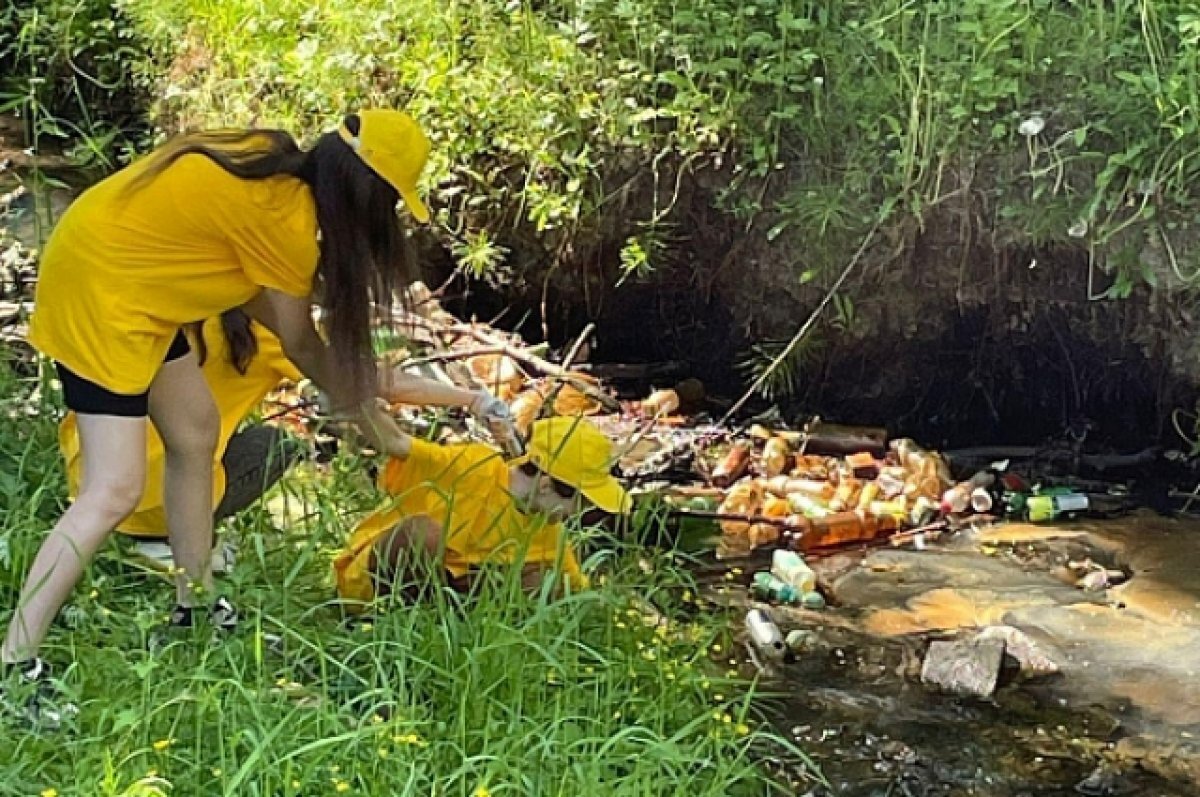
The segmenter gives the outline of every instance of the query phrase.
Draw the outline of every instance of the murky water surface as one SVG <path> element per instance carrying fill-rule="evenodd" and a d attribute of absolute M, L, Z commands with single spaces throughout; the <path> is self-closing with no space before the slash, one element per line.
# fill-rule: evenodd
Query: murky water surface
<path fill-rule="evenodd" d="M 1145 514 L 1121 520 L 1056 527 L 1008 525 L 957 534 L 926 550 L 887 548 L 833 555 L 812 563 L 834 605 L 821 613 L 778 608 L 771 609 L 784 631 L 799 627 L 812 631 L 810 647 L 794 662 L 762 676 L 781 695 L 771 706 L 772 719 L 816 759 L 831 786 L 798 785 L 796 792 L 871 797 L 890 795 L 978 795 L 982 797 L 1095 794 L 1196 797 L 1200 791 L 1200 525 Z M 1060 665 L 1059 675 L 1029 679 L 1007 665 L 995 698 L 985 702 L 935 693 L 920 683 L 921 663 L 930 640 L 966 635 L 991 624 L 1014 626 L 1029 635 Z M 1096 592 L 1080 590 L 1068 564 L 1088 559 L 1130 575 L 1124 584 Z M 745 602 L 745 589 L 714 576 L 711 590 L 716 601 Z M 768 561 L 738 562 L 744 582 Z"/>

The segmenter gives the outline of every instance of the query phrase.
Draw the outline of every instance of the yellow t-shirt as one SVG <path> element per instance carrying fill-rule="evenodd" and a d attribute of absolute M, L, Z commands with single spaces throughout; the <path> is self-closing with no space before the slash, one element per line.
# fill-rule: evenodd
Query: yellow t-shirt
<path fill-rule="evenodd" d="M 259 324 L 252 326 L 259 348 L 244 376 L 229 362 L 229 349 L 218 319 L 209 319 L 202 328 L 208 355 L 201 370 L 214 397 L 222 421 L 215 459 L 213 495 L 214 509 L 225 492 L 225 474 L 221 462 L 230 439 L 242 421 L 261 404 L 263 398 L 283 380 L 297 381 L 302 378 L 295 366 L 285 357 L 279 339 Z M 131 535 L 149 537 L 167 537 L 167 524 L 163 504 L 164 444 L 152 425 L 147 431 L 147 475 L 143 494 L 137 510 L 118 526 L 118 530 Z M 66 462 L 69 489 L 72 499 L 77 495 L 82 466 L 75 413 L 68 413 L 59 428 L 60 449 Z"/>
<path fill-rule="evenodd" d="M 457 577 L 464 575 L 474 566 L 487 562 L 557 565 L 573 586 L 580 588 L 588 586 L 572 547 L 565 539 L 563 527 L 542 517 L 522 513 L 508 491 L 509 469 L 500 452 L 481 444 L 440 446 L 415 439 L 407 460 L 390 459 L 379 479 L 380 487 L 394 498 L 359 524 L 334 564 L 339 594 L 345 600 L 367 603 L 375 596 L 369 567 L 374 543 L 405 517 L 424 514 L 441 524 L 445 535 L 444 567 Z"/>
<path fill-rule="evenodd" d="M 287 176 L 248 181 L 234 177 L 203 155 L 189 154 L 135 190 L 130 184 L 153 158 L 142 159 L 90 188 L 69 207 L 55 228 L 42 257 L 29 338 L 38 349 L 78 375 L 119 394 L 144 393 L 161 364 L 177 330 L 185 324 L 213 317 L 250 300 L 265 286 L 300 298 L 310 294 L 319 255 L 315 204 L 310 190 L 301 180 Z"/>

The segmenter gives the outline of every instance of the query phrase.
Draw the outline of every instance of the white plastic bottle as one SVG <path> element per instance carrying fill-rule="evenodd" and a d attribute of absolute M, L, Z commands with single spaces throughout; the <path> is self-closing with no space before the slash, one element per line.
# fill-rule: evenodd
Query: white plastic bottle
<path fill-rule="evenodd" d="M 816 590 L 816 575 L 799 554 L 793 551 L 784 549 L 777 549 L 773 555 L 771 573 L 782 581 L 791 586 L 801 594 L 810 593 Z"/>

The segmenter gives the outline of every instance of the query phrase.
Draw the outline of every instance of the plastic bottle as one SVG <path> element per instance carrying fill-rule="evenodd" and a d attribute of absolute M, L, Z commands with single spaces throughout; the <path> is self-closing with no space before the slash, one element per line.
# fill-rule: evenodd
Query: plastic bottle
<path fill-rule="evenodd" d="M 956 514 L 964 512 L 972 505 L 972 497 L 977 489 L 990 487 L 996 482 L 996 474 L 988 469 L 976 473 L 971 478 L 956 485 L 943 494 L 941 504 L 941 510 L 948 514 Z"/>
<path fill-rule="evenodd" d="M 861 483 L 858 479 L 851 477 L 842 480 L 836 489 L 834 495 L 829 504 L 829 508 L 836 512 L 856 507 L 858 494 L 861 488 Z"/>
<path fill-rule="evenodd" d="M 900 463 L 913 476 L 923 479 L 932 477 L 944 484 L 951 484 L 951 479 L 949 469 L 945 462 L 938 454 L 928 451 L 916 444 L 913 440 L 905 438 L 892 441 L 890 447 Z"/>
<path fill-rule="evenodd" d="M 771 478 L 787 472 L 791 460 L 790 449 L 787 442 L 783 439 L 778 437 L 773 437 L 765 443 L 762 455 L 762 465 L 764 473 Z"/>
<path fill-rule="evenodd" d="M 641 402 L 641 409 L 645 415 L 654 417 L 667 416 L 679 409 L 680 405 L 680 399 L 676 391 L 669 389 L 653 391 L 648 397 Z"/>
<path fill-rule="evenodd" d="M 782 659 L 788 650 L 781 632 L 768 613 L 760 609 L 752 609 L 747 613 L 745 622 L 750 641 L 754 648 L 763 655 L 771 658 Z"/>
<path fill-rule="evenodd" d="M 824 500 L 832 498 L 836 488 L 827 481 L 823 480 L 799 478 L 792 478 L 784 476 L 778 476 L 764 481 L 765 488 L 770 492 L 781 497 L 786 497 L 793 493 L 800 493 Z"/>
<path fill-rule="evenodd" d="M 971 498 L 970 502 L 972 510 L 977 513 L 986 513 L 991 511 L 995 503 L 995 499 L 990 488 L 984 487 L 977 487 L 971 494 Z"/>
<path fill-rule="evenodd" d="M 810 528 L 804 535 L 793 535 L 789 540 L 790 545 L 794 550 L 805 551 L 855 542 L 869 541 L 893 532 L 899 528 L 901 522 L 891 515 L 874 516 L 857 510 L 853 510 L 812 519 Z"/>
<path fill-rule="evenodd" d="M 879 488 L 880 496 L 886 499 L 890 499 L 899 496 L 903 493 L 905 485 L 905 476 L 896 472 L 900 469 L 892 468 L 885 468 L 877 478 L 875 482 Z"/>
<path fill-rule="evenodd" d="M 755 482 L 747 480 L 736 485 L 729 491 L 718 510 L 721 515 L 738 515 L 751 516 L 756 514 L 762 500 L 761 490 Z M 749 521 L 723 519 L 719 522 L 723 533 L 727 535 L 744 535 L 750 526 Z"/>
<path fill-rule="evenodd" d="M 880 491 L 879 485 L 875 481 L 871 481 L 864 484 L 859 494 L 856 508 L 866 510 L 878 498 Z"/>
<path fill-rule="evenodd" d="M 801 493 L 793 493 L 788 496 L 789 503 L 793 511 L 811 518 L 816 518 L 823 517 L 830 514 L 831 510 L 824 502 L 817 498 Z"/>
<path fill-rule="evenodd" d="M 736 442 L 714 470 L 711 479 L 713 484 L 718 487 L 728 487 L 740 478 L 745 472 L 749 464 L 750 454 L 750 445 L 743 442 Z"/>
<path fill-rule="evenodd" d="M 773 553 L 771 573 L 782 582 L 790 586 L 799 594 L 814 591 L 816 584 L 816 575 L 800 555 L 791 550 L 779 549 Z"/>
<path fill-rule="evenodd" d="M 870 503 L 866 510 L 868 514 L 878 518 L 887 516 L 892 518 L 897 522 L 905 521 L 908 517 L 908 513 L 905 502 L 900 500 L 882 501 L 877 500 Z"/>
<path fill-rule="evenodd" d="M 776 519 L 780 519 L 784 518 L 791 513 L 790 504 L 787 500 L 768 493 L 763 498 L 761 510 L 761 514 L 765 517 Z"/>
<path fill-rule="evenodd" d="M 752 587 L 755 594 L 765 600 L 771 600 L 790 605 L 799 605 L 802 600 L 803 593 L 790 584 L 785 582 L 769 572 L 762 571 L 755 574 Z"/>
<path fill-rule="evenodd" d="M 1089 509 L 1090 503 L 1087 495 L 1079 493 L 1064 493 L 1066 494 L 1038 495 L 1032 496 L 1027 499 L 1025 507 L 1029 522 L 1043 522 L 1065 517 L 1070 518 Z"/>
<path fill-rule="evenodd" d="M 803 608 L 814 610 L 820 610 L 826 607 L 826 601 L 821 592 L 813 591 L 804 593 L 801 597 L 801 604 Z"/>

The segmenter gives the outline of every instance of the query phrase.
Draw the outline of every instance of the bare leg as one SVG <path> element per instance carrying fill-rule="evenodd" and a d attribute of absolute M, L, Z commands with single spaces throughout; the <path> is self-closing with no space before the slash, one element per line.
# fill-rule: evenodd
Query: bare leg
<path fill-rule="evenodd" d="M 17 609 L 9 627 L 0 656 L 4 662 L 20 661 L 36 655 L 53 620 L 81 576 L 84 569 L 115 526 L 136 508 L 145 482 L 146 419 L 82 414 L 77 417 L 82 457 L 82 478 L 78 497 L 57 523 L 40 549 L 28 574 Z"/>
<path fill-rule="evenodd" d="M 220 421 L 216 406 L 193 352 L 184 357 L 165 363 L 156 376 L 149 391 L 149 409 L 151 418 L 164 443 L 165 453 L 164 488 L 164 505 L 173 557 L 177 568 L 176 581 L 178 603 L 186 608 L 195 604 L 194 588 L 198 587 L 210 596 L 213 584 L 211 561 L 213 530 L 213 470 Z"/>

